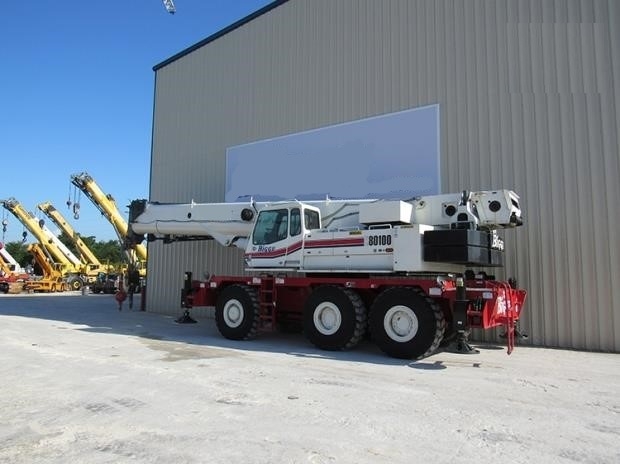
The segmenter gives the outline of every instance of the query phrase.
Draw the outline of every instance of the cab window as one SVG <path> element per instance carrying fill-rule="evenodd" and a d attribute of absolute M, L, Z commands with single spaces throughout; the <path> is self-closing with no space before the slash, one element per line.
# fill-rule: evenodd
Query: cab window
<path fill-rule="evenodd" d="M 320 220 L 318 212 L 311 210 L 304 209 L 304 222 L 306 230 L 320 229 Z"/>
<path fill-rule="evenodd" d="M 301 232 L 301 223 L 300 208 L 291 209 L 290 216 L 290 235 L 293 236 L 299 235 Z"/>
<path fill-rule="evenodd" d="M 256 245 L 264 245 L 273 243 L 286 238 L 288 234 L 288 209 L 279 209 L 277 210 L 261 211 L 259 214 L 254 231 L 252 244 Z"/>

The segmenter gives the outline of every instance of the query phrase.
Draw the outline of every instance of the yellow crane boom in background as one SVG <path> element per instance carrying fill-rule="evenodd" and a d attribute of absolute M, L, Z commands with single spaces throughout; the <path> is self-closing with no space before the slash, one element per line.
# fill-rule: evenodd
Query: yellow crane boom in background
<path fill-rule="evenodd" d="M 111 224 L 115 231 L 131 266 L 138 270 L 143 274 L 146 268 L 147 252 L 146 246 L 141 244 L 135 247 L 130 249 L 127 245 L 128 224 L 118 209 L 114 198 L 109 194 L 105 194 L 92 177 L 87 172 L 81 172 L 83 173 L 71 175 L 71 181 L 79 190 L 85 194 Z M 74 212 L 80 209 L 76 209 L 74 204 Z M 76 220 L 78 215 L 76 212 Z"/>
<path fill-rule="evenodd" d="M 33 213 L 27 211 L 14 197 L 7 200 L 0 200 L 1 205 L 13 214 L 33 235 L 38 241 L 50 253 L 50 259 L 59 265 L 58 268 L 72 290 L 80 290 L 84 284 L 91 280 L 92 276 L 88 275 L 87 270 L 80 260 L 44 225 L 44 221 L 37 219 Z"/>
<path fill-rule="evenodd" d="M 40 243 L 45 245 L 50 252 L 56 262 L 62 264 L 65 270 L 77 273 L 81 271 L 81 261 L 44 225 L 44 221 L 38 219 L 33 213 L 28 211 L 14 198 L 10 198 L 7 200 L 0 200 L 5 209 L 11 212 L 33 235 Z"/>
<path fill-rule="evenodd" d="M 97 257 L 82 239 L 79 233 L 72 227 L 58 210 L 49 202 L 44 202 L 37 205 L 37 208 L 49 217 L 75 245 L 80 255 L 82 261 L 86 267 L 86 273 L 90 276 L 95 276 L 100 272 L 109 272 L 108 267 L 104 266 Z"/>

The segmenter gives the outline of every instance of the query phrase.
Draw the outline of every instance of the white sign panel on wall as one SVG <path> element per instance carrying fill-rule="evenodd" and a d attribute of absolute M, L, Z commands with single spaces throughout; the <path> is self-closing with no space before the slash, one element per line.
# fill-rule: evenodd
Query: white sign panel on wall
<path fill-rule="evenodd" d="M 332 198 L 379 198 L 406 199 L 415 196 L 441 193 L 440 175 L 439 124 L 439 105 L 432 105 L 274 138 L 228 148 L 227 157 L 226 202 L 244 201 L 251 197 L 256 201 L 305 200 Z"/>

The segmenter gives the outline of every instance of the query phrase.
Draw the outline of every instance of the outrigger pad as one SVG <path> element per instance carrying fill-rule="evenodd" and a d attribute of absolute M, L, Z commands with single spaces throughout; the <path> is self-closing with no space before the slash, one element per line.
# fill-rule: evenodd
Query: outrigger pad
<path fill-rule="evenodd" d="M 529 335 L 521 332 L 520 331 L 519 329 L 515 327 L 514 331 L 515 339 L 519 339 L 526 340 L 529 338 Z M 509 338 L 506 332 L 503 333 L 498 336 L 503 339 Z"/>
<path fill-rule="evenodd" d="M 193 323 L 197 323 L 197 321 L 192 318 L 189 314 L 189 310 L 185 310 L 182 316 L 181 316 L 174 321 L 177 323 L 182 324 Z"/>
<path fill-rule="evenodd" d="M 444 351 L 461 354 L 478 354 L 481 352 L 468 343 L 468 335 L 464 333 L 459 333 L 456 338 L 456 339 L 449 343 Z"/>
<path fill-rule="evenodd" d="M 472 346 L 466 341 L 453 341 L 447 346 L 446 351 L 454 353 L 463 354 L 478 354 L 481 352 Z"/>

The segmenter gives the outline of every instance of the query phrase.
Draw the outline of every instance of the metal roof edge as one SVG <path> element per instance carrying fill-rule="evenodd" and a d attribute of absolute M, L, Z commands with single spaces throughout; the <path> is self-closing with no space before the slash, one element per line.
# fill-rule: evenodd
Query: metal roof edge
<path fill-rule="evenodd" d="M 262 8 L 239 20 L 219 31 L 191 46 L 163 61 L 157 64 L 153 67 L 153 71 L 156 71 L 200 48 L 217 39 L 227 34 L 279 6 L 289 1 L 290 0 L 275 0 Z"/>

